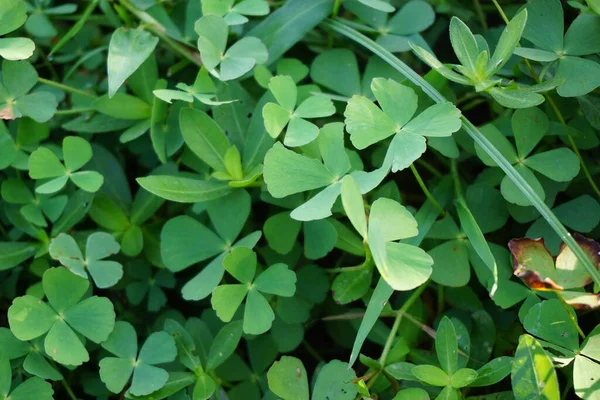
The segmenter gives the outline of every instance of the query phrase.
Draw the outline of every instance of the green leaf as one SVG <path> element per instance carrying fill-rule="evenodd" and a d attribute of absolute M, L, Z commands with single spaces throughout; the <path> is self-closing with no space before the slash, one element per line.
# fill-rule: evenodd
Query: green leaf
<path fill-rule="evenodd" d="M 450 377 L 441 369 L 433 365 L 419 365 L 412 368 L 412 373 L 416 378 L 425 383 L 429 385 L 436 386 L 447 386 L 450 382 Z"/>
<path fill-rule="evenodd" d="M 269 388 L 274 394 L 280 397 L 284 400 L 309 400 L 309 389 L 307 375 L 304 366 L 300 360 L 296 358 L 287 356 L 283 356 L 280 360 L 275 362 L 270 368 L 267 373 L 267 377 Z"/>
<path fill-rule="evenodd" d="M 539 342 L 532 337 L 525 334 L 520 337 L 512 366 L 511 379 L 514 397 L 518 400 L 537 398 L 558 399 L 560 395 L 557 376 L 551 360 Z"/>
<path fill-rule="evenodd" d="M 351 382 L 356 379 L 356 375 L 354 371 L 349 368 L 348 364 L 337 360 L 332 360 L 321 368 L 313 388 L 312 399 L 316 400 L 320 399 L 339 400 L 350 400 L 355 399 L 358 392 L 357 386 Z"/>
<path fill-rule="evenodd" d="M 600 66 L 597 62 L 579 57 L 565 56 L 559 61 L 556 73 L 558 77 L 563 77 L 566 82 L 557 88 L 558 94 L 563 97 L 572 97 L 585 95 L 600 86 Z"/>
<path fill-rule="evenodd" d="M 48 331 L 54 324 L 57 318 L 53 310 L 40 300 L 32 296 L 28 295 L 16 298 L 11 306 L 8 310 L 8 319 L 11 330 L 16 337 L 20 340 L 30 340 L 40 336 Z"/>
<path fill-rule="evenodd" d="M 268 190 L 274 197 L 279 198 L 292 194 L 319 188 L 327 185 L 333 182 L 334 176 L 317 160 L 298 154 L 293 151 L 287 149 L 279 143 L 276 143 L 267 153 L 265 157 L 264 178 L 268 186 Z"/>
<path fill-rule="evenodd" d="M 311 65 L 310 74 L 311 79 L 316 83 L 335 92 L 348 97 L 361 93 L 360 74 L 356 57 L 352 51 L 345 49 L 332 49 L 321 53 L 315 57 Z"/>
<path fill-rule="evenodd" d="M 29 174 L 32 179 L 41 179 L 58 177 L 66 174 L 65 168 L 54 153 L 46 148 L 40 147 L 31 154 L 29 158 Z"/>
<path fill-rule="evenodd" d="M 498 269 L 495 258 L 491 252 L 487 241 L 471 212 L 463 200 L 459 199 L 456 204 L 459 218 L 461 226 L 466 235 L 478 256 L 479 256 L 491 272 L 493 280 L 493 284 L 490 290 L 490 295 L 494 295 L 497 289 L 498 283 Z"/>
<path fill-rule="evenodd" d="M 203 180 L 181 176 L 154 175 L 135 179 L 143 188 L 159 197 L 176 202 L 187 203 L 193 203 L 217 199 L 230 193 L 232 189 L 226 182 L 214 180 Z"/>
<path fill-rule="evenodd" d="M 523 32 L 523 37 L 542 49 L 558 53 L 563 50 L 564 17 L 561 2 L 552 0 L 534 0 L 526 4 L 528 21 Z"/>
<path fill-rule="evenodd" d="M 209 351 L 206 363 L 206 370 L 213 370 L 223 363 L 235 350 L 237 347 L 242 335 L 242 321 L 235 321 L 224 326 L 218 333 L 213 341 Z"/>
<path fill-rule="evenodd" d="M 216 235 L 210 230 L 203 225 L 192 218 L 187 216 L 178 216 L 168 221 L 163 228 L 161 234 L 161 252 L 163 261 L 169 270 L 176 272 L 182 270 L 195 263 L 205 260 L 218 254 L 225 249 L 225 243 Z"/>
<path fill-rule="evenodd" d="M 270 329 L 275 316 L 273 311 L 270 305 L 263 295 L 255 289 L 249 290 L 246 301 L 246 305 L 244 314 L 243 327 L 244 333 L 258 335 L 266 332 Z"/>
<path fill-rule="evenodd" d="M 503 31 L 496 47 L 486 69 L 486 75 L 492 75 L 498 72 L 506 64 L 517 47 L 527 23 L 528 13 L 526 9 L 519 12 L 516 16 L 512 18 Z"/>
<path fill-rule="evenodd" d="M 502 380 L 511 373 L 513 359 L 510 357 L 499 357 L 492 360 L 477 370 L 478 375 L 476 380 L 469 384 L 470 387 L 479 387 L 490 386 L 501 381 Z"/>
<path fill-rule="evenodd" d="M 271 14 L 259 24 L 246 34 L 250 37 L 255 37 L 261 40 L 266 46 L 268 50 L 269 58 L 266 64 L 270 64 L 281 58 L 283 54 L 300 40 L 330 14 L 333 6 L 333 0 L 290 0 Z"/>
<path fill-rule="evenodd" d="M 29 58 L 32 56 L 35 49 L 35 43 L 31 39 L 25 38 L 0 38 L 0 57 L 9 60 L 24 60 Z"/>
<path fill-rule="evenodd" d="M 396 201 L 385 198 L 379 198 L 371 205 L 370 220 L 369 224 L 377 224 L 381 230 L 383 235 L 383 240 L 387 242 L 400 240 L 416 236 L 418 233 L 417 222 L 407 209 Z"/>
<path fill-rule="evenodd" d="M 479 54 L 479 50 L 474 36 L 466 24 L 456 17 L 452 17 L 450 24 L 450 38 L 453 49 L 460 63 L 470 72 L 474 74 L 476 61 Z"/>
<path fill-rule="evenodd" d="M 517 109 L 533 107 L 538 105 L 544 102 L 544 97 L 539 94 L 524 90 L 512 89 L 508 89 L 493 87 L 488 91 L 497 102 L 504 107 Z"/>
<path fill-rule="evenodd" d="M 456 389 L 459 389 L 463 387 L 467 386 L 477 379 L 478 374 L 477 371 L 467 368 L 462 368 L 455 372 L 451 377 L 451 386 Z"/>
<path fill-rule="evenodd" d="M 350 221 L 359 234 L 365 239 L 367 236 L 367 223 L 363 200 L 359 188 L 354 179 L 350 176 L 346 176 L 342 181 L 341 197 L 344 209 Z"/>
<path fill-rule="evenodd" d="M 230 143 L 226 136 L 217 123 L 204 112 L 187 108 L 183 108 L 180 113 L 180 125 L 183 137 L 189 148 L 204 162 L 217 171 L 227 171 L 226 164 L 224 158 Z"/>
<path fill-rule="evenodd" d="M 361 150 L 390 136 L 397 132 L 400 128 L 387 114 L 382 111 L 371 101 L 365 97 L 355 95 L 349 101 L 344 113 L 346 128 L 350 135 L 350 139 L 352 143 L 357 149 Z"/>
<path fill-rule="evenodd" d="M 138 29 L 118 28 L 113 34 L 110 41 L 107 62 L 109 90 L 109 97 L 113 97 L 126 79 L 132 75 L 152 53 L 158 43 L 158 39 L 145 30 Z"/>
<path fill-rule="evenodd" d="M 18 242 L 0 242 L 0 271 L 10 269 L 22 263 L 34 255 L 38 249 L 34 243 Z"/>
<path fill-rule="evenodd" d="M 213 310 L 215 310 L 217 316 L 224 322 L 230 322 L 248 293 L 248 289 L 246 285 L 238 284 L 231 285 L 221 285 L 214 289 L 211 298 L 211 303 Z"/>
<path fill-rule="evenodd" d="M 435 346 L 438 359 L 443 370 L 451 377 L 456 373 L 458 366 L 458 343 L 455 329 L 450 319 L 444 316 L 440 322 L 436 333 Z"/>
<path fill-rule="evenodd" d="M 72 172 L 76 171 L 83 167 L 93 156 L 91 145 L 86 140 L 79 137 L 69 136 L 63 140 L 63 148 L 64 162 L 67 169 Z"/>
<path fill-rule="evenodd" d="M 152 109 L 150 105 L 144 101 L 136 97 L 122 93 L 116 93 L 110 97 L 106 95 L 99 98 L 94 102 L 94 108 L 101 113 L 115 118 L 129 120 L 143 120 L 151 117 Z"/>
<path fill-rule="evenodd" d="M 581 14 L 573 21 L 566 33 L 564 39 L 564 47 L 563 51 L 567 54 L 577 56 L 589 55 L 600 52 L 600 47 L 597 42 L 593 38 L 600 34 L 600 24 L 597 16 L 585 14 Z"/>
<path fill-rule="evenodd" d="M 572 351 L 574 352 L 578 351 L 579 347 L 578 333 L 569 314 L 558 299 L 550 299 L 537 304 L 530 308 L 523 322 L 524 328 L 531 334 L 539 338 Z"/>
<path fill-rule="evenodd" d="M 290 297 L 294 295 L 296 291 L 296 275 L 293 271 L 288 269 L 287 265 L 280 263 L 271 266 L 259 275 L 254 282 L 254 287 L 261 292 L 279 296 Z"/>
<path fill-rule="evenodd" d="M 26 10 L 27 10 L 26 4 L 20 0 L 5 0 L 2 5 L 2 14 L 0 14 L 0 35 L 4 35 L 15 30 L 24 24 L 27 18 Z"/>
<path fill-rule="evenodd" d="M 578 175 L 580 168 L 579 160 L 572 150 L 565 148 L 557 148 L 559 149 L 550 150 L 546 152 L 536 154 L 526 159 L 524 163 L 526 166 L 542 174 L 555 181 L 562 182 L 566 182 L 570 181 Z"/>

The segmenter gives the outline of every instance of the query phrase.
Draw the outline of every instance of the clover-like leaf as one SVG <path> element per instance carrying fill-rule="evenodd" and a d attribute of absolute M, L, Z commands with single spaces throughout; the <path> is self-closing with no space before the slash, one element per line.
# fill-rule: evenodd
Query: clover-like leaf
<path fill-rule="evenodd" d="M 103 260 L 106 258 L 119 252 L 120 248 L 119 244 L 112 235 L 104 232 L 94 232 L 87 238 L 85 258 L 75 240 L 68 234 L 62 233 L 52 240 L 49 247 L 49 253 L 52 258 L 57 260 L 75 274 L 87 279 L 89 274 L 98 288 L 107 288 L 115 285 L 123 277 L 123 267 L 119 262 Z"/>
<path fill-rule="evenodd" d="M 101 345 L 108 351 L 118 357 L 107 357 L 102 359 L 99 364 L 100 370 L 100 377 L 110 391 L 114 393 L 121 392 L 132 376 L 131 384 L 128 392 L 136 396 L 143 396 L 154 392 L 164 387 L 169 378 L 169 372 L 155 365 L 171 362 L 176 359 L 177 351 L 173 338 L 167 332 L 154 332 L 148 337 L 138 353 L 137 335 L 132 325 L 127 322 L 120 321 L 115 324 L 115 328 L 107 340 Z"/>
<path fill-rule="evenodd" d="M 305 145 L 316 139 L 319 133 L 319 127 L 305 119 L 328 117 L 336 112 L 331 100 L 323 96 L 315 95 L 307 98 L 296 107 L 297 97 L 297 88 L 295 82 L 289 75 L 271 77 L 268 87 L 278 103 L 267 103 L 263 108 L 262 113 L 266 130 L 273 138 L 277 138 L 287 125 L 284 142 L 287 147 L 296 147 Z"/>
<path fill-rule="evenodd" d="M 216 67 L 220 65 L 220 69 L 218 75 L 220 80 L 225 81 L 236 79 L 242 76 L 251 70 L 255 65 L 265 63 L 268 59 L 268 52 L 266 47 L 261 40 L 254 37 L 244 37 L 226 50 L 229 29 L 225 20 L 219 16 L 213 15 L 206 15 L 196 21 L 195 30 L 199 36 L 198 43 L 198 47 L 204 64 L 209 71 L 213 71 Z"/>
<path fill-rule="evenodd" d="M 26 295 L 15 299 L 8 311 L 8 317 L 11 330 L 19 340 L 32 340 L 48 332 L 44 342 L 45 352 L 57 362 L 67 365 L 79 365 L 89 360 L 89 354 L 75 331 L 96 343 L 100 343 L 106 340 L 114 328 L 115 320 L 115 313 L 112 303 L 107 298 L 94 296 L 82 299 L 90 286 L 88 281 L 70 272 L 64 267 L 48 269 L 43 275 L 42 284 L 48 303 L 42 301 L 30 295 Z"/>
<path fill-rule="evenodd" d="M 5 35 L 17 29 L 24 24 L 27 19 L 26 13 L 27 9 L 25 2 L 21 0 L 4 0 L 0 10 L 0 36 Z M 8 38 L 0 38 L 0 56 L 8 60 L 23 60 L 32 56 L 35 48 L 35 44 L 31 39 L 19 37 L 12 37 Z"/>
<path fill-rule="evenodd" d="M 363 149 L 396 134 L 389 150 L 392 160 L 392 171 L 398 171 L 404 169 L 421 156 L 425 149 L 425 137 L 441 137 L 450 136 L 460 128 L 460 111 L 450 103 L 437 104 L 428 108 L 414 118 L 412 118 L 417 108 L 417 96 L 413 90 L 390 79 L 375 78 L 371 84 L 371 88 L 381 108 L 377 107 L 372 101 L 363 96 L 353 96 L 349 101 L 344 114 L 346 118 L 346 128 L 350 134 L 350 138 L 354 146 L 359 149 Z"/>
<path fill-rule="evenodd" d="M 94 192 L 98 191 L 104 182 L 104 177 L 98 171 L 79 171 L 92 157 L 92 149 L 90 144 L 83 138 L 72 136 L 66 136 L 63 141 L 63 153 L 65 165 L 63 165 L 57 156 L 50 150 L 41 146 L 31 154 L 29 158 L 29 174 L 32 179 L 51 179 L 37 187 L 36 192 L 44 194 L 54 193 L 62 189 L 66 184 L 69 179 L 77 186 L 87 192 Z"/>
<path fill-rule="evenodd" d="M 286 297 L 292 297 L 296 290 L 296 276 L 294 272 L 289 270 L 285 264 L 274 264 L 254 278 L 257 260 L 256 255 L 252 250 L 244 247 L 239 247 L 232 250 L 223 260 L 223 267 L 241 284 L 229 284 L 218 286 L 212 293 L 211 303 L 219 318 L 225 322 L 230 322 L 243 301 L 246 300 L 243 322 L 244 333 L 255 334 L 260 334 L 269 330 L 274 319 L 274 312 L 262 293 Z"/>
<path fill-rule="evenodd" d="M 38 74 L 32 65 L 25 61 L 12 61 L 4 60 L 2 64 L 2 83 L 0 83 L 0 119 L 6 119 L 11 120 L 25 116 L 29 117 L 38 122 L 46 122 L 55 114 L 58 102 L 55 96 L 51 93 L 43 91 L 39 91 L 32 93 L 28 93 L 37 84 Z"/>
<path fill-rule="evenodd" d="M 11 390 L 12 378 L 12 371 L 10 363 L 8 359 L 0 356 L 0 396 L 2 396 L 6 399 L 15 400 L 27 400 L 31 399 L 48 400 L 53 400 L 53 396 L 54 392 L 52 388 L 51 384 L 38 377 L 29 378 L 18 385 Z"/>
<path fill-rule="evenodd" d="M 215 15 L 223 18 L 228 25 L 240 25 L 248 22 L 247 16 L 263 16 L 269 14 L 269 3 L 265 0 L 244 0 L 237 2 L 234 0 L 204 0 L 202 3 L 202 11 L 203 15 Z"/>

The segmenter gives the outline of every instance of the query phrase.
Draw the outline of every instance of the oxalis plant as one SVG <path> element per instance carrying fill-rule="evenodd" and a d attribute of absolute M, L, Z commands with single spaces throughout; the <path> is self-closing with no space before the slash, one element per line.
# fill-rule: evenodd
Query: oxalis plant
<path fill-rule="evenodd" d="M 505 400 L 600 399 L 600 2 L 596 0 L 465 1 L 403 0 L 92 0 L 71 3 L 49 0 L 0 0 L 0 400 L 98 399 L 179 400 Z"/>

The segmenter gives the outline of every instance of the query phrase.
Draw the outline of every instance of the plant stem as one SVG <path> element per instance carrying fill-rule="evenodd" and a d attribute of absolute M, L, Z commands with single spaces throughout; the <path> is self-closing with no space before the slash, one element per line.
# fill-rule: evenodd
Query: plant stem
<path fill-rule="evenodd" d="M 462 199 L 463 195 L 462 194 L 462 187 L 460 182 L 460 178 L 458 174 L 457 165 L 456 159 L 452 159 L 451 162 L 451 170 L 454 184 L 455 192 L 457 199 Z"/>
<path fill-rule="evenodd" d="M 486 21 L 485 14 L 484 14 L 479 0 L 473 0 L 474 6 L 475 9 L 483 29 L 486 31 L 488 30 L 488 26 Z"/>
<path fill-rule="evenodd" d="M 72 400 L 78 400 L 78 399 L 75 395 L 70 386 L 66 381 L 64 378 L 62 381 L 61 381 L 67 393 Z"/>
<path fill-rule="evenodd" d="M 438 178 L 442 178 L 444 175 L 433 166 L 429 163 L 421 158 L 420 158 L 416 160 L 417 163 L 422 166 L 426 169 L 432 174 L 436 176 Z"/>
<path fill-rule="evenodd" d="M 345 267 L 340 267 L 325 269 L 326 273 L 334 274 L 340 272 L 346 272 L 359 271 L 372 266 L 373 262 L 372 256 L 369 248 L 365 244 L 365 259 L 363 263 L 359 265 L 355 266 Z"/>
<path fill-rule="evenodd" d="M 86 107 L 88 108 L 75 108 L 71 109 L 57 110 L 54 115 L 67 115 L 83 113 L 93 111 L 95 111 L 95 108 L 91 107 Z"/>
<path fill-rule="evenodd" d="M 303 340 L 302 343 L 306 350 L 319 362 L 323 362 L 324 360 L 322 356 L 305 340 Z"/>
<path fill-rule="evenodd" d="M 500 14 L 505 24 L 509 24 L 509 20 L 504 12 L 504 11 L 500 5 L 497 1 L 498 0 L 492 0 L 493 3 Z"/>
<path fill-rule="evenodd" d="M 399 327 L 403 316 L 412 306 L 426 288 L 430 281 L 426 281 L 414 291 L 402 306 L 398 312 L 394 322 L 383 349 L 381 356 L 379 360 L 380 364 L 384 367 L 395 338 L 396 338 Z"/>
<path fill-rule="evenodd" d="M 418 183 L 428 200 L 430 200 L 433 205 L 437 208 L 442 216 L 446 217 L 446 211 L 441 206 L 428 189 L 417 170 L 413 163 L 409 166 Z"/>
<path fill-rule="evenodd" d="M 84 96 L 90 98 L 95 99 L 98 98 L 94 95 L 90 93 L 88 93 L 82 90 L 60 83 L 49 80 L 44 78 L 38 77 L 38 82 L 51 86 L 55 87 L 68 92 Z"/>

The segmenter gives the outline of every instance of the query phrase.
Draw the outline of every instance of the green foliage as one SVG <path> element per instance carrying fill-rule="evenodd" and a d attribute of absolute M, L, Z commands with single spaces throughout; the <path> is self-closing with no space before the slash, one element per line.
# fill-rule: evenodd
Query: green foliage
<path fill-rule="evenodd" d="M 179 0 L 92 0 L 84 3 L 43 0 L 0 0 L 0 310 L 0 398 L 8 400 L 94 399 L 183 400 L 367 400 L 600 399 L 600 201 L 598 151 L 600 144 L 600 3 L 596 0 L 533 0 L 516 3 L 416 0 Z"/>

